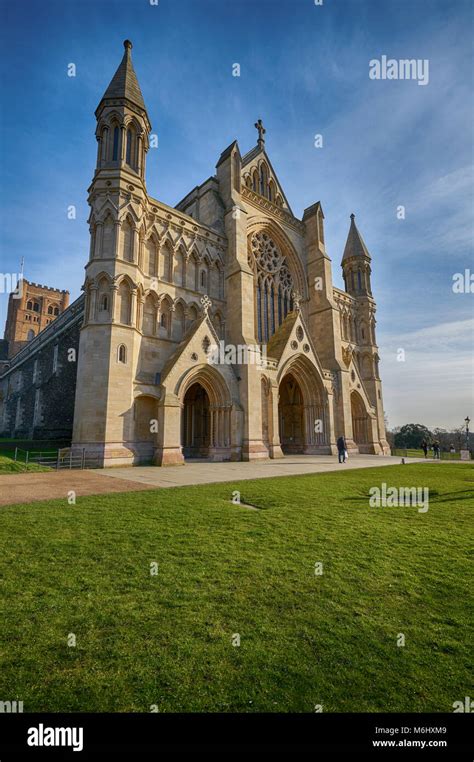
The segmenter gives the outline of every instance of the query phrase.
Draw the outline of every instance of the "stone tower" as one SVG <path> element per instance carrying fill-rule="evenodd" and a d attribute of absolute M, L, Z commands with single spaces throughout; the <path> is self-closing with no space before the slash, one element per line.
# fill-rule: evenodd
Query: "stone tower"
<path fill-rule="evenodd" d="M 10 359 L 54 320 L 69 306 L 69 292 L 30 282 L 22 278 L 20 288 L 11 293 L 9 297 L 7 317 L 5 328 L 4 339 L 8 343 L 7 354 Z"/>
<path fill-rule="evenodd" d="M 131 438 L 128 431 L 133 408 L 133 383 L 140 346 L 137 325 L 140 307 L 138 302 L 139 288 L 144 283 L 142 242 L 138 231 L 144 216 L 146 198 L 145 165 L 151 127 L 131 58 L 132 42 L 125 40 L 123 58 L 96 110 L 97 164 L 88 199 L 91 210 L 89 221 L 91 242 L 84 287 L 86 298 L 84 324 L 81 331 L 77 385 L 81 393 L 76 395 L 73 440 L 75 444 L 103 454 L 105 459 L 112 452 L 119 462 L 123 443 Z"/>
<path fill-rule="evenodd" d="M 372 441 L 380 444 L 383 450 L 389 447 L 386 441 L 381 381 L 379 373 L 379 356 L 376 341 L 375 324 L 376 304 L 372 294 L 371 281 L 371 257 L 355 222 L 355 214 L 350 214 L 351 223 L 341 263 L 346 292 L 355 300 L 355 325 L 354 346 L 347 349 L 348 353 L 354 352 L 360 374 L 371 404 L 377 413 L 372 420 Z M 352 420 L 353 430 L 359 427 L 357 405 L 352 405 Z M 360 431 L 353 431 L 353 439 L 360 439 Z M 352 326 L 348 325 L 348 336 Z M 375 451 L 379 452 L 376 445 Z"/>

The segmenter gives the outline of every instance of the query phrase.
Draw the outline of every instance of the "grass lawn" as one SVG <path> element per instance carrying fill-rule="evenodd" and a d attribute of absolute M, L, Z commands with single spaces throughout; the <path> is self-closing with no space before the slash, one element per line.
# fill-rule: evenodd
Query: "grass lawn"
<path fill-rule="evenodd" d="M 42 472 L 50 470 L 49 468 L 32 463 L 26 464 L 20 461 L 15 462 L 12 457 L 10 457 L 4 454 L 0 454 L 0 474 L 12 473 L 30 471 Z"/>
<path fill-rule="evenodd" d="M 429 463 L 221 484 L 79 498 L 75 506 L 59 500 L 0 509 L 2 602 L 0 694 L 3 700 L 24 700 L 24 711 L 149 711 L 154 704 L 162 711 L 312 712 L 318 703 L 327 711 L 452 711 L 453 702 L 473 694 L 469 678 L 469 643 L 472 638 L 472 613 L 467 559 L 474 501 L 474 472 L 471 465 Z M 429 511 L 420 514 L 416 507 L 369 508 L 368 489 L 386 482 L 388 486 L 430 487 Z M 230 502 L 234 489 L 241 489 L 241 500 L 259 507 L 256 511 Z M 150 562 L 158 562 L 158 575 L 150 575 Z M 67 637 L 73 632 L 77 646 L 68 648 Z M 396 647 L 399 633 L 405 635 L 405 647 Z M 323 562 L 323 575 L 315 575 L 316 562 Z M 232 636 L 239 633 L 240 647 L 232 646 Z"/>

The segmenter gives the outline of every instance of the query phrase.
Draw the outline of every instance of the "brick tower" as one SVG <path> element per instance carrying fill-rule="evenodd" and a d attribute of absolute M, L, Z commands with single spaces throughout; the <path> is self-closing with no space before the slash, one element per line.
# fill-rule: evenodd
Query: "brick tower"
<path fill-rule="evenodd" d="M 18 352 L 42 330 L 67 308 L 69 301 L 69 292 L 42 285 L 31 283 L 23 278 L 21 288 L 10 294 L 4 336 L 4 340 L 8 342 L 7 354 L 9 359 Z"/>

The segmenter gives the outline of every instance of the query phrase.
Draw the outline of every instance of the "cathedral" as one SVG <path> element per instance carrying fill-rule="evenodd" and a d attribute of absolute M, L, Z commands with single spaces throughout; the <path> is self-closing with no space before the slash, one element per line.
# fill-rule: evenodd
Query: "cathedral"
<path fill-rule="evenodd" d="M 319 201 L 307 207 L 301 220 L 294 216 L 266 151 L 264 124 L 257 120 L 257 144 L 243 156 L 236 140 L 220 154 L 215 173 L 172 208 L 149 195 L 146 185 L 146 161 L 152 127 L 131 58 L 132 45 L 127 39 L 123 58 L 96 110 L 97 163 L 89 192 L 90 249 L 82 295 L 8 360 L 0 377 L 0 430 L 3 435 L 45 438 L 70 437 L 72 449 L 98 455 L 103 466 L 148 463 L 165 466 L 183 464 L 187 458 L 204 458 L 215 461 L 280 458 L 287 454 L 334 454 L 338 436 L 345 436 L 349 452 L 388 454 L 375 327 L 376 306 L 371 289 L 371 259 L 352 214 L 342 262 L 345 291 L 332 286 L 331 260 L 325 250 L 323 210 Z"/>

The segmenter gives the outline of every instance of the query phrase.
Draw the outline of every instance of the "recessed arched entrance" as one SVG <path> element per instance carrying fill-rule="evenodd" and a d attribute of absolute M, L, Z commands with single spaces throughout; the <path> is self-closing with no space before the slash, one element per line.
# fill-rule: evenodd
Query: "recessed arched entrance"
<path fill-rule="evenodd" d="M 181 406 L 181 448 L 184 458 L 208 458 L 214 461 L 228 460 L 231 456 L 231 425 L 232 401 L 226 381 L 222 374 L 211 366 L 206 364 L 192 369 L 180 384 L 181 389 L 177 391 Z"/>
<path fill-rule="evenodd" d="M 351 394 L 351 412 L 352 418 L 353 440 L 359 447 L 359 449 L 364 449 L 364 445 L 367 445 L 369 441 L 368 415 L 363 401 L 358 392 L 353 391 Z"/>
<path fill-rule="evenodd" d="M 316 368 L 306 357 L 301 355 L 292 359 L 290 363 L 285 367 L 280 381 L 278 406 L 280 443 L 284 453 L 326 454 L 330 452 L 329 442 L 330 438 L 327 396 L 322 381 Z"/>
<path fill-rule="evenodd" d="M 303 397 L 300 387 L 293 374 L 290 373 L 285 376 L 280 385 L 279 404 L 279 419 L 280 441 L 282 449 L 285 454 L 296 453 L 302 453 L 304 449 L 303 414 Z"/>
<path fill-rule="evenodd" d="M 182 440 L 183 454 L 185 458 L 208 457 L 210 444 L 210 404 L 209 397 L 206 391 L 200 383 L 196 382 L 189 387 L 185 395 L 184 400 L 182 419 Z"/>

